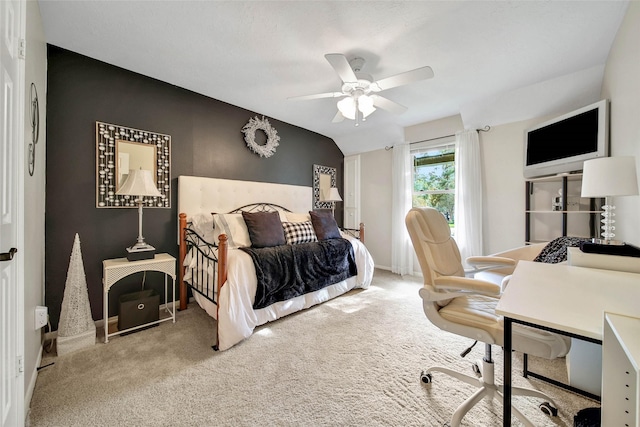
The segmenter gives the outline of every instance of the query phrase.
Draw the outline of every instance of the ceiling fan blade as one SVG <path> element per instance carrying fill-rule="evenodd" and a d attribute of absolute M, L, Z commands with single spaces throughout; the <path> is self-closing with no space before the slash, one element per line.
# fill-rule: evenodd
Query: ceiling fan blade
<path fill-rule="evenodd" d="M 384 90 L 408 84 L 422 80 L 431 79 L 434 75 L 433 71 L 430 66 L 426 66 L 382 79 L 373 83 L 374 91 L 376 86 L 378 90 Z"/>
<path fill-rule="evenodd" d="M 404 113 L 408 108 L 404 106 L 379 95 L 371 95 L 371 99 L 372 97 L 374 106 L 390 112 L 396 114 L 400 114 Z"/>
<path fill-rule="evenodd" d="M 325 54 L 325 57 L 327 60 L 337 73 L 343 82 L 357 82 L 358 80 L 346 57 L 342 54 L 337 54 Z"/>
<path fill-rule="evenodd" d="M 344 120 L 344 116 L 342 115 L 340 111 L 337 111 L 337 112 L 333 119 L 332 118 L 332 123 L 339 123 L 343 121 Z"/>
<path fill-rule="evenodd" d="M 330 98 L 335 98 L 343 96 L 345 96 L 345 94 L 341 92 L 327 92 L 329 93 L 324 93 L 318 94 L 308 95 L 289 97 L 286 99 L 299 100 L 309 100 L 313 99 Z"/>

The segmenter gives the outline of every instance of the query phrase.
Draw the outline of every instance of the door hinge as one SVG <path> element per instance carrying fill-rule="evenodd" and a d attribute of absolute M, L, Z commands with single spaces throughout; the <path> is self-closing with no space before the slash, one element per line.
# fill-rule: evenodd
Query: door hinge
<path fill-rule="evenodd" d="M 17 362 L 18 374 L 23 373 L 24 371 L 24 369 L 23 356 L 18 356 Z"/>
<path fill-rule="evenodd" d="M 19 39 L 18 42 L 18 57 L 21 59 L 25 59 L 26 57 L 26 40 L 24 39 Z"/>

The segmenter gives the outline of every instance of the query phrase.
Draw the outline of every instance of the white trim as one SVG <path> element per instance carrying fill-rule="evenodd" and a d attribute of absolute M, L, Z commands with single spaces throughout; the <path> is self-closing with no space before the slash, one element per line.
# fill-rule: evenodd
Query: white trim
<path fill-rule="evenodd" d="M 344 186 L 343 192 L 344 198 L 343 207 L 344 211 L 343 216 L 343 222 L 345 227 L 350 228 L 358 228 L 361 221 L 361 158 L 359 154 L 358 155 L 346 156 L 343 161 L 344 177 L 343 176 Z"/>
<path fill-rule="evenodd" d="M 24 402 L 31 402 L 35 388 L 38 372 L 38 368 L 41 364 L 42 360 L 42 354 L 44 350 L 44 346 L 41 344 L 38 352 L 38 356 L 35 363 L 31 377 L 31 380 L 27 386 L 25 391 Z M 25 422 L 27 419 L 29 411 L 29 407 L 27 407 L 25 413 Z"/>
<path fill-rule="evenodd" d="M 25 324 L 24 320 L 25 314 L 24 300 L 25 274 L 25 259 L 24 255 L 25 239 L 25 197 L 24 193 L 25 157 L 24 152 L 27 146 L 25 139 L 25 133 L 24 122 L 26 89 L 25 82 L 25 59 L 19 59 L 19 81 L 15 88 L 18 99 L 18 109 L 14 123 L 16 131 L 16 140 L 19 145 L 16 149 L 17 164 L 15 164 L 16 186 L 17 191 L 16 204 L 17 248 L 24 250 L 21 256 L 16 257 L 17 279 L 17 310 L 16 328 L 18 333 L 17 342 L 17 356 L 22 357 L 24 364 L 25 348 Z M 26 420 L 24 372 L 20 372 L 17 378 L 17 393 L 16 412 L 19 419 Z M 19 0 L 19 39 L 26 39 L 26 0 Z"/>
<path fill-rule="evenodd" d="M 449 136 L 445 136 L 417 143 L 411 143 L 411 147 L 410 150 L 413 155 L 413 151 L 422 151 L 426 149 L 430 149 L 442 146 L 452 145 L 454 148 L 456 139 L 455 135 L 451 135 Z"/>

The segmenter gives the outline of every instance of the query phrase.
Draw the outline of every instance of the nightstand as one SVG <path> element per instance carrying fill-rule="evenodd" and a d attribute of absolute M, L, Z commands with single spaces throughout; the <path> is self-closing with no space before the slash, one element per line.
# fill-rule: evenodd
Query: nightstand
<path fill-rule="evenodd" d="M 135 261 L 129 261 L 125 258 L 110 259 L 103 261 L 103 297 L 104 331 L 105 335 L 104 342 L 108 343 L 109 337 L 117 335 L 166 321 L 171 320 L 175 323 L 175 316 L 176 312 L 175 303 L 175 273 L 176 259 L 168 254 L 164 253 L 162 254 L 156 254 L 154 258 L 145 260 Z M 122 279 L 132 274 L 145 271 L 157 271 L 165 274 L 164 282 L 165 300 L 164 311 L 169 314 L 169 317 L 165 317 L 155 321 L 120 331 L 109 333 L 108 329 L 109 309 L 109 292 L 112 286 Z M 171 277 L 172 281 L 173 297 L 170 309 L 168 298 L 168 277 Z"/>

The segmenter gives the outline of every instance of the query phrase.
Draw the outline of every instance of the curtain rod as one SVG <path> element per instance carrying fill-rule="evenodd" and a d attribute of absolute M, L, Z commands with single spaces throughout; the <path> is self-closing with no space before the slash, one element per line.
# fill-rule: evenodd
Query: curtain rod
<path fill-rule="evenodd" d="M 451 137 L 455 136 L 455 134 L 450 134 L 452 135 L 446 135 L 438 137 L 422 140 L 409 143 L 409 145 L 425 142 L 431 141 L 439 139 Z M 479 129 L 476 129 L 477 132 L 489 132 L 491 128 L 488 124 L 484 127 Z M 391 150 L 394 146 L 385 146 L 385 150 L 387 151 Z"/>

